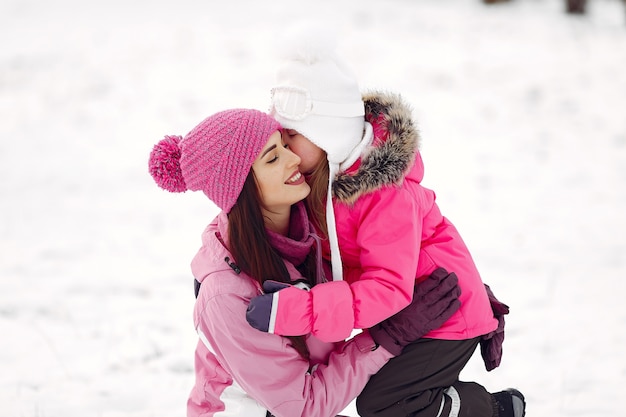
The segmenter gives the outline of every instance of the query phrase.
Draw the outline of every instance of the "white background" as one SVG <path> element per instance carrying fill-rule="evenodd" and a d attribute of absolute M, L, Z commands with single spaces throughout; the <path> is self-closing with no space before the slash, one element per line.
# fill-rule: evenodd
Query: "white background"
<path fill-rule="evenodd" d="M 185 134 L 205 116 L 230 107 L 252 107 L 266 110 L 275 66 L 273 47 L 283 28 L 308 16 L 339 33 L 340 51 L 353 66 L 364 89 L 378 88 L 401 93 L 412 105 L 421 134 L 426 171 L 425 185 L 435 190 L 443 212 L 457 225 L 473 254 L 485 281 L 510 308 L 502 367 L 486 374 L 479 356 L 474 357 L 461 377 L 476 380 L 492 391 L 515 385 L 527 395 L 529 416 L 586 416 L 623 415 L 626 378 L 626 304 L 624 300 L 626 259 L 626 9 L 619 0 L 591 0 L 587 17 L 566 16 L 561 0 L 516 0 L 504 5 L 485 6 L 478 0 L 368 0 L 299 2 L 286 0 L 261 1 L 51 1 L 1 0 L 0 13 L 0 417 L 102 416 L 109 417 L 184 416 L 187 396 L 193 382 L 193 353 L 196 341 L 191 315 L 194 300 L 189 263 L 200 243 L 200 233 L 217 211 L 202 194 L 170 194 L 157 188 L 147 171 L 147 158 L 152 146 L 166 134 Z"/>

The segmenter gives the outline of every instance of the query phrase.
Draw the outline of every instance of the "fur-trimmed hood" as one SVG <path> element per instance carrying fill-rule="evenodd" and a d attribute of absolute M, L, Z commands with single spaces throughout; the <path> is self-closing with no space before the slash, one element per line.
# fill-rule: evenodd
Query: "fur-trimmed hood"
<path fill-rule="evenodd" d="M 395 94 L 374 91 L 363 94 L 363 98 L 365 105 L 365 119 L 373 126 L 374 138 L 371 145 L 365 149 L 357 163 L 358 167 L 338 174 L 333 181 L 333 194 L 337 200 L 346 203 L 353 203 L 362 195 L 378 189 L 384 186 L 401 183 L 412 166 L 419 147 L 419 135 L 413 121 L 411 108 L 399 95 Z"/>

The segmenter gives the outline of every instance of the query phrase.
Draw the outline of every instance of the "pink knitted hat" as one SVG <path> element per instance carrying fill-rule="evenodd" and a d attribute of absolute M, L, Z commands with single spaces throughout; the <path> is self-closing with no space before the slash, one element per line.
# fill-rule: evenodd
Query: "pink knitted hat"
<path fill-rule="evenodd" d="M 149 164 L 150 173 L 159 187 L 171 192 L 202 191 L 222 210 L 229 212 L 235 203 L 243 187 L 246 178 L 254 161 L 272 134 L 282 126 L 270 116 L 258 110 L 246 109 L 232 109 L 220 112 L 206 118 L 183 138 L 179 136 L 167 136 L 155 145 L 150 155 Z"/>

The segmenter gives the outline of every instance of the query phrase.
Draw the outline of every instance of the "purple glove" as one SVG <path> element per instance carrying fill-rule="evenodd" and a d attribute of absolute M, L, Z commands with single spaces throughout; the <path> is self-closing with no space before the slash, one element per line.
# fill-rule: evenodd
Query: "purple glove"
<path fill-rule="evenodd" d="M 305 290 L 308 291 L 311 287 L 303 281 L 298 281 L 291 284 L 270 280 L 263 282 L 263 288 L 264 294 L 256 297 L 252 298 L 246 313 L 246 319 L 251 326 L 261 331 L 265 332 L 274 333 L 275 322 L 278 309 L 278 294 L 279 290 L 283 290 L 289 288 L 297 288 L 297 291 Z M 274 315 L 271 314 L 274 307 Z"/>
<path fill-rule="evenodd" d="M 502 345 L 504 340 L 505 330 L 505 322 L 504 315 L 509 314 L 509 307 L 505 304 L 497 300 L 495 296 L 488 285 L 485 284 L 485 288 L 487 292 L 494 316 L 498 321 L 498 325 L 497 329 L 483 336 L 480 341 L 481 353 L 487 371 L 491 371 L 499 366 L 502 358 Z"/>
<path fill-rule="evenodd" d="M 458 298 L 461 292 L 456 274 L 447 272 L 444 268 L 438 268 L 427 278 L 423 282 L 416 283 L 411 304 L 391 317 L 370 328 L 369 332 L 375 342 L 383 347 L 395 356 L 400 355 L 404 347 L 420 338 L 431 331 L 440 327 L 459 309 L 461 304 Z"/>

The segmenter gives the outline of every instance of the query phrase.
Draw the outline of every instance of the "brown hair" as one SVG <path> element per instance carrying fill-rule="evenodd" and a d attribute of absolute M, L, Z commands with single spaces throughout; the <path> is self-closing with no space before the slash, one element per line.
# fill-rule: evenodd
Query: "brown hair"
<path fill-rule="evenodd" d="M 326 217 L 326 202 L 328 190 L 329 176 L 329 170 L 327 156 L 320 159 L 307 180 L 311 190 L 305 201 L 309 215 L 319 234 L 324 238 L 328 237 Z"/>
<path fill-rule="evenodd" d="M 290 277 L 281 255 L 270 245 L 266 231 L 261 208 L 261 201 L 252 169 L 246 178 L 242 191 L 228 215 L 229 223 L 229 249 L 238 267 L 245 273 L 255 279 L 262 285 L 264 281 L 270 279 L 283 282 L 290 282 Z M 309 360 L 309 353 L 304 336 L 289 336 L 292 345 L 304 359 Z M 314 267 L 314 257 L 310 254 L 305 262 L 306 277 L 312 277 L 307 273 Z"/>

